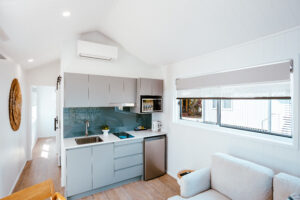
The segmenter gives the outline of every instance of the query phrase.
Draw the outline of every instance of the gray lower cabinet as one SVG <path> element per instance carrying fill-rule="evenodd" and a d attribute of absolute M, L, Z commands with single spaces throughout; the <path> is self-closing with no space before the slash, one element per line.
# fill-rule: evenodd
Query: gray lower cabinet
<path fill-rule="evenodd" d="M 93 147 L 93 164 L 92 162 L 93 169 L 93 173 L 92 171 L 93 177 L 93 189 L 99 188 L 108 185 L 112 184 L 114 179 L 114 161 L 113 154 L 114 156 L 113 150 L 114 146 L 113 143 L 108 143 L 110 144 L 106 144 L 98 145 Z"/>
<path fill-rule="evenodd" d="M 143 175 L 143 140 L 142 140 L 136 139 L 138 140 L 132 140 L 119 142 L 115 143 L 114 149 L 115 147 L 114 155 L 115 171 L 114 182 L 118 182 L 133 178 L 140 177 Z"/>
<path fill-rule="evenodd" d="M 133 178 L 141 177 L 143 174 L 143 139 L 138 139 L 134 140 L 131 140 L 95 145 L 87 147 L 66 150 L 66 167 L 67 173 L 66 191 L 67 197 L 69 197 L 96 189 Z"/>
<path fill-rule="evenodd" d="M 81 148 L 69 150 L 66 151 L 66 155 L 67 157 L 66 161 L 67 177 L 66 184 L 67 196 L 71 196 L 82 193 L 87 191 L 92 190 L 92 149 L 89 147 L 84 147 L 86 148 Z"/>

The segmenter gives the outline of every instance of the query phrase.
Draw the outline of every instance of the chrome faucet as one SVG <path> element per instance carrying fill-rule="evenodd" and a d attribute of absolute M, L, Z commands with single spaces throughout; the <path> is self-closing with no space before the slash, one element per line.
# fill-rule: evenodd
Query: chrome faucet
<path fill-rule="evenodd" d="M 88 136 L 88 132 L 89 122 L 87 119 L 85 123 L 86 127 L 85 132 L 85 136 Z"/>

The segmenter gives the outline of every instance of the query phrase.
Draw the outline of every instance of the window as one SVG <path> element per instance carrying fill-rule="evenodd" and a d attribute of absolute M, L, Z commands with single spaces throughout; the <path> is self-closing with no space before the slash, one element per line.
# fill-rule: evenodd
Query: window
<path fill-rule="evenodd" d="M 292 136 L 292 125 L 293 120 L 291 101 L 293 88 L 292 87 L 293 60 L 286 60 L 284 61 L 270 63 L 249 67 L 242 67 L 235 70 L 223 71 L 215 73 L 202 75 L 194 77 L 180 78 L 176 79 L 177 98 L 179 101 L 180 119 L 185 120 L 195 121 L 198 123 L 205 123 L 214 124 L 218 126 L 254 132 L 291 138 Z"/>
<path fill-rule="evenodd" d="M 181 105 L 181 113 L 180 118 L 182 119 L 186 119 L 194 121 L 203 121 L 202 115 L 202 111 L 203 107 L 202 104 L 202 100 L 200 99 L 194 99 L 188 98 L 190 99 L 183 99 L 180 101 Z"/>
<path fill-rule="evenodd" d="M 180 118 L 183 120 L 189 120 L 204 123 L 215 124 L 219 126 L 255 132 L 286 137 L 292 137 L 292 116 L 291 99 L 227 99 L 223 100 L 217 99 L 186 98 L 179 100 L 180 110 Z"/>
<path fill-rule="evenodd" d="M 216 109 L 217 107 L 217 100 L 213 100 L 215 99 L 211 100 L 212 102 L 212 109 Z"/>
<path fill-rule="evenodd" d="M 224 109 L 228 109 L 229 111 L 232 107 L 232 101 L 227 99 L 228 100 L 222 100 L 222 108 Z"/>

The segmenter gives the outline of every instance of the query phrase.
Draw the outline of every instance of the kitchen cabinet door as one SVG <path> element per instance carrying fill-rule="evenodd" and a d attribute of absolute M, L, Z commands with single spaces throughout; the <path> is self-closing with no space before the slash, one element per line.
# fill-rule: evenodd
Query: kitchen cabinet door
<path fill-rule="evenodd" d="M 152 81 L 151 79 L 141 78 L 140 81 L 140 95 L 152 95 Z"/>
<path fill-rule="evenodd" d="M 64 106 L 67 107 L 86 107 L 89 105 L 88 90 L 89 84 L 88 75 L 84 74 L 65 73 L 64 76 Z"/>
<path fill-rule="evenodd" d="M 110 79 L 109 83 L 110 85 L 109 92 L 110 92 L 109 96 L 109 100 L 110 104 L 117 103 L 123 103 L 124 101 L 124 79 L 119 77 L 112 77 L 108 78 Z"/>
<path fill-rule="evenodd" d="M 140 95 L 145 95 L 162 96 L 163 94 L 163 80 L 155 79 L 151 79 L 141 78 L 139 81 L 139 91 Z"/>
<path fill-rule="evenodd" d="M 89 147 L 85 148 L 80 148 L 68 150 L 66 152 L 66 160 L 67 178 L 66 187 L 67 191 L 67 195 L 68 197 L 88 191 L 92 189 L 92 149 Z"/>
<path fill-rule="evenodd" d="M 111 144 L 104 144 L 98 145 L 93 147 L 93 189 L 99 188 L 113 183 L 114 175 L 114 154 L 113 143 L 109 143 Z"/>
<path fill-rule="evenodd" d="M 91 107 L 105 107 L 109 106 L 109 77 L 105 76 L 94 75 L 90 75 L 89 78 L 89 103 Z"/>
<path fill-rule="evenodd" d="M 135 103 L 136 99 L 137 87 L 136 89 L 137 85 L 137 79 L 131 78 L 124 78 L 124 93 L 123 95 L 124 99 L 124 103 Z"/>
<path fill-rule="evenodd" d="M 155 96 L 163 96 L 163 80 L 155 79 L 153 79 L 152 82 L 151 87 L 152 85 L 152 89 L 151 94 Z"/>

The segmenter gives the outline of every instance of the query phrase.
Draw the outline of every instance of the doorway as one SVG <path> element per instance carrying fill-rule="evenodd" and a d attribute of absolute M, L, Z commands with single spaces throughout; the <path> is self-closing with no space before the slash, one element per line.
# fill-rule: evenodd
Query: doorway
<path fill-rule="evenodd" d="M 54 119 L 56 116 L 56 88 L 52 86 L 34 86 L 31 90 L 31 149 L 32 151 L 35 144 L 39 137 L 40 138 L 56 137 L 56 132 L 54 129 Z"/>

